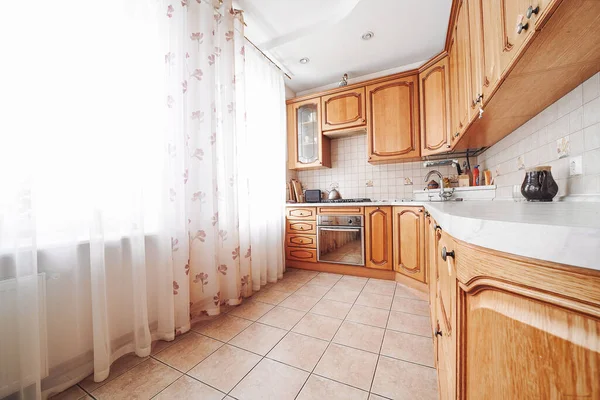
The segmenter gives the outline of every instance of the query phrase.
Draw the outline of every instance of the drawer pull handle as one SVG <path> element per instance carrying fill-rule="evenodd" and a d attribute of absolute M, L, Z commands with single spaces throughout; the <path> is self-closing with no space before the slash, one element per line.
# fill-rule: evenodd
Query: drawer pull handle
<path fill-rule="evenodd" d="M 528 23 L 522 24 L 523 23 L 519 23 L 517 26 L 517 33 L 520 34 L 528 29 Z"/>
<path fill-rule="evenodd" d="M 451 257 L 454 258 L 455 256 L 455 252 L 453 251 L 447 251 L 446 247 L 444 246 L 442 250 L 442 258 L 445 262 L 447 259 L 447 257 Z"/>
<path fill-rule="evenodd" d="M 526 13 L 526 17 L 529 19 L 535 14 L 536 16 L 539 12 L 539 6 L 537 6 L 534 8 L 531 6 L 529 6 Z"/>

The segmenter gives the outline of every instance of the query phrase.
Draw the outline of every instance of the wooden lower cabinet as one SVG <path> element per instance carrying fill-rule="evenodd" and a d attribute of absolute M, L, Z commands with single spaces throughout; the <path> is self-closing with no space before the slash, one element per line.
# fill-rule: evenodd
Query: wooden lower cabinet
<path fill-rule="evenodd" d="M 437 233 L 435 268 L 438 280 L 429 282 L 436 285 L 434 336 L 440 399 L 600 399 L 600 271 L 572 267 L 506 254 L 456 241 L 442 231 Z M 442 259 L 445 247 L 446 260 Z M 436 232 L 429 227 L 428 233 Z"/>
<path fill-rule="evenodd" d="M 423 207 L 407 206 L 409 207 L 395 206 L 393 209 L 393 247 L 394 269 L 397 272 L 422 282 L 426 282 L 425 265 L 425 228 L 424 211 Z"/>
<path fill-rule="evenodd" d="M 308 262 L 317 262 L 316 249 L 303 248 L 287 247 L 286 250 L 286 259 L 291 260 L 301 261 Z"/>
<path fill-rule="evenodd" d="M 384 269 L 392 269 L 393 262 L 392 257 L 392 206 L 386 206 L 384 207 L 365 207 L 365 219 L 364 223 L 365 235 L 365 266 L 369 268 Z"/>

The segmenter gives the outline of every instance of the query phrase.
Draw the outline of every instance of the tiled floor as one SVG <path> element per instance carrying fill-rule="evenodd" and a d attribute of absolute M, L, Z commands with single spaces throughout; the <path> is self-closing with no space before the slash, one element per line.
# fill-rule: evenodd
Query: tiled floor
<path fill-rule="evenodd" d="M 293 269 L 289 269 L 282 281 L 269 285 L 243 304 L 216 318 L 193 325 L 192 330 L 169 343 L 156 342 L 151 357 L 141 358 L 129 354 L 112 365 L 110 378 L 100 384 L 89 378 L 55 397 L 61 399 L 229 399 L 318 400 L 351 399 L 371 400 L 384 399 L 437 399 L 437 380 L 426 296 L 394 282 Z"/>

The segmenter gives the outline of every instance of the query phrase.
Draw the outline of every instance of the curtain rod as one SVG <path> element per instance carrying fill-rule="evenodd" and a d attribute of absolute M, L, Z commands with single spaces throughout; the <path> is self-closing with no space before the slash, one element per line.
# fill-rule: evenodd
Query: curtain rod
<path fill-rule="evenodd" d="M 250 40 L 244 35 L 245 40 L 249 43 L 264 57 L 273 65 L 283 73 L 285 77 L 291 80 L 292 78 L 284 71 L 278 65 Z M 236 15 L 240 14 L 240 20 L 244 26 L 248 26 L 247 25 L 244 20 L 243 15 L 244 10 L 236 9 L 231 8 Z M 220 15 L 221 15 L 218 7 L 214 7 L 215 12 Z M 218 2 L 221 6 L 223 4 L 223 0 L 218 0 Z"/>

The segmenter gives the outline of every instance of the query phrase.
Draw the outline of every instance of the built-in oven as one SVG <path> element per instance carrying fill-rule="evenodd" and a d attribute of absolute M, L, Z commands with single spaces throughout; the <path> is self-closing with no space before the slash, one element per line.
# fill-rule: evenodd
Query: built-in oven
<path fill-rule="evenodd" d="M 322 262 L 360 266 L 364 266 L 364 238 L 363 215 L 357 215 L 341 216 L 333 215 L 319 215 L 317 219 L 317 261 Z"/>

